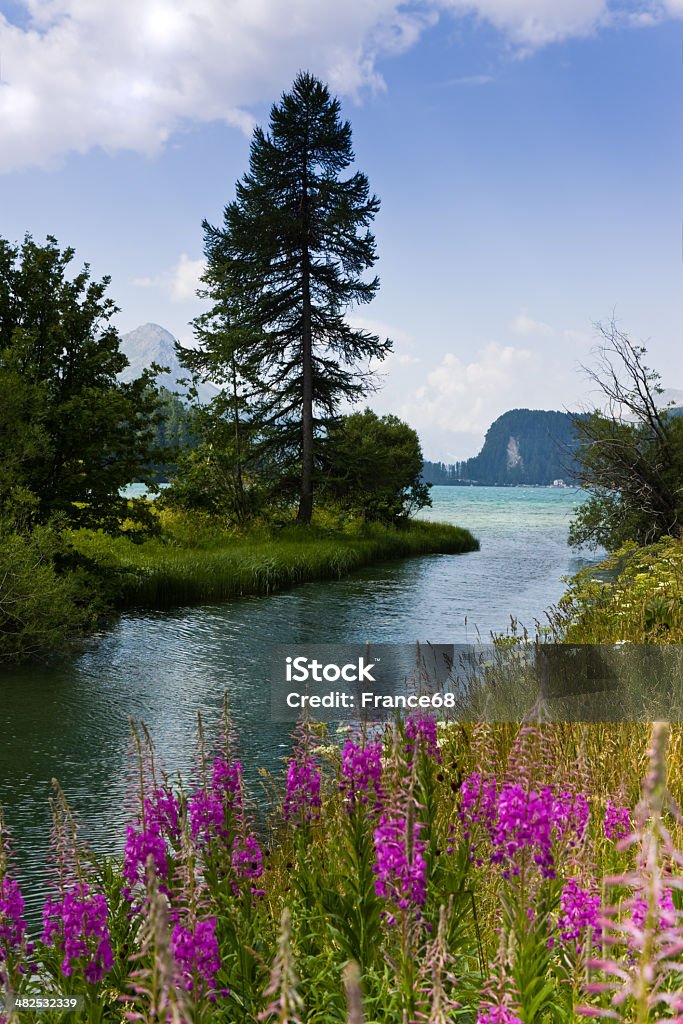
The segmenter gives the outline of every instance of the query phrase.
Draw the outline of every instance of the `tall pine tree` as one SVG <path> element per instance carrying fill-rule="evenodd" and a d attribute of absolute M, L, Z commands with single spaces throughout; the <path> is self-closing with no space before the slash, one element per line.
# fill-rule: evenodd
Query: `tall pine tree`
<path fill-rule="evenodd" d="M 236 186 L 236 199 L 225 207 L 223 227 L 217 228 L 204 221 L 207 294 L 216 302 L 216 331 L 210 332 L 211 313 L 203 319 L 201 334 L 205 370 L 224 370 L 235 362 L 255 402 L 253 415 L 260 425 L 263 439 L 285 477 L 295 471 L 299 479 L 298 521 L 311 522 L 318 438 L 344 401 L 356 401 L 374 388 L 370 360 L 382 360 L 391 350 L 391 341 L 351 326 L 344 317 L 353 305 L 369 303 L 379 288 L 378 277 L 366 282 L 362 274 L 376 262 L 375 239 L 368 228 L 379 208 L 379 199 L 370 193 L 367 177 L 358 171 L 345 178 L 341 176 L 354 160 L 350 122 L 340 120 L 340 103 L 315 76 L 301 72 L 290 91 L 270 112 L 269 132 L 256 127 L 252 140 L 249 171 Z"/>

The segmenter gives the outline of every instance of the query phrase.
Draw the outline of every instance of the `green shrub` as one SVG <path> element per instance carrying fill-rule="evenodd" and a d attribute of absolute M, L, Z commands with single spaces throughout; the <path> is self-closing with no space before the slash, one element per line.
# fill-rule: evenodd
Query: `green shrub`
<path fill-rule="evenodd" d="M 88 583 L 82 570 L 59 569 L 59 561 L 68 561 L 69 556 L 57 530 L 50 527 L 38 527 L 31 533 L 14 532 L 0 527 L 0 663 L 39 658 L 64 650 L 92 623 L 95 614 Z"/>
<path fill-rule="evenodd" d="M 595 567 L 584 569 L 571 579 L 566 593 L 557 606 L 549 615 L 551 631 L 555 639 L 572 643 L 612 644 L 618 641 L 627 641 L 636 644 L 683 643 L 683 542 L 672 538 L 664 538 L 655 544 L 639 548 L 632 542 L 619 549 L 598 567 L 600 573 L 597 577 Z"/>

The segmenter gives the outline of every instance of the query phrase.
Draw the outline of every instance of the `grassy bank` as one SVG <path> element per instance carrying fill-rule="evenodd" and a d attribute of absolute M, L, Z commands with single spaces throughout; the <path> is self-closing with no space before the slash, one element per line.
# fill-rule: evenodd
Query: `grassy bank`
<path fill-rule="evenodd" d="M 244 534 L 231 533 L 187 517 L 163 513 L 161 537 L 135 544 L 124 537 L 114 538 L 92 531 L 77 531 L 70 538 L 78 552 L 94 560 L 111 588 L 111 597 L 117 607 L 148 607 L 161 608 L 243 596 L 267 594 L 309 581 L 341 578 L 357 568 L 384 560 L 435 553 L 456 554 L 479 549 L 478 541 L 465 529 L 437 523 L 412 522 L 400 527 L 354 524 L 335 529 L 318 526 L 303 528 L 292 525 L 277 529 L 263 529 Z"/>
<path fill-rule="evenodd" d="M 551 631 L 555 639 L 575 643 L 609 644 L 621 641 L 643 644 L 683 642 L 683 541 L 667 538 L 655 544 L 645 547 L 627 546 L 609 557 L 600 567 L 606 578 L 595 579 L 595 568 L 583 570 L 570 581 L 565 595 L 550 615 Z"/>
<path fill-rule="evenodd" d="M 273 812 L 267 829 L 257 833 L 252 804 L 227 724 L 214 749 L 201 744 L 195 777 L 181 790 L 164 778 L 147 734 L 136 731 L 136 816 L 128 822 L 124 861 L 91 867 L 60 789 L 54 796 L 56 862 L 42 929 L 30 951 L 20 889 L 22 880 L 0 825 L 0 876 L 6 953 L 0 987 L 26 996 L 77 992 L 86 1005 L 71 1018 L 91 1024 L 173 1021 L 189 1024 L 406 1024 L 571 1024 L 603 1015 L 626 1024 L 681 1021 L 680 953 L 683 937 L 681 826 L 669 797 L 681 803 L 682 735 L 679 727 L 551 724 L 470 725 L 415 717 L 373 736 L 348 734 L 343 741 L 321 728 L 299 728 L 291 758 L 279 778 L 264 774 Z M 45 1024 L 61 1021 L 57 1011 L 41 1016 Z M 20 1020 L 40 1020 L 29 1011 Z"/>

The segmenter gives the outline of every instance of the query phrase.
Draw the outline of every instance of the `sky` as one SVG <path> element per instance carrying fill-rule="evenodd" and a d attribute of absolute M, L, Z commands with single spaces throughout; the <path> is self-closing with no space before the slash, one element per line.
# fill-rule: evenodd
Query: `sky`
<path fill-rule="evenodd" d="M 352 125 L 356 163 L 383 204 L 375 222 L 381 288 L 373 303 L 349 314 L 354 321 L 394 340 L 394 353 L 380 366 L 381 388 L 368 402 L 378 413 L 396 413 L 418 430 L 426 458 L 451 462 L 477 453 L 490 422 L 509 408 L 578 409 L 596 401 L 581 365 L 593 365 L 598 323 L 615 316 L 620 328 L 647 347 L 647 363 L 658 370 L 666 387 L 683 388 L 681 279 L 683 267 L 683 0 L 191 0 L 0 0 L 0 237 L 19 242 L 27 232 L 41 242 L 48 234 L 75 248 L 77 264 L 89 263 L 94 277 L 111 276 L 109 293 L 121 309 L 115 321 L 122 334 L 149 320 L 162 325 L 186 345 L 192 342 L 191 320 L 205 307 L 195 294 L 202 268 L 204 218 L 216 225 L 248 165 L 250 134 L 303 68 L 326 80 Z"/>

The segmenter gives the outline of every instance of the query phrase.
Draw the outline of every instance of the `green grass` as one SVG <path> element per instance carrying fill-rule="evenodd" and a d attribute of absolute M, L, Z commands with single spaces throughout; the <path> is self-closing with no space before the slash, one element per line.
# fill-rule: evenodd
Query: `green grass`
<path fill-rule="evenodd" d="M 355 524 L 342 529 L 288 526 L 275 530 L 261 529 L 240 535 L 224 531 L 204 521 L 162 513 L 162 536 L 137 544 L 123 537 L 113 538 L 94 531 L 77 531 L 70 538 L 78 552 L 96 561 L 110 587 L 117 608 L 143 607 L 162 608 L 244 596 L 269 594 L 308 581 L 341 578 L 356 569 L 379 561 L 435 553 L 456 554 L 479 549 L 478 541 L 465 529 L 438 523 L 412 522 L 400 527 Z"/>
<path fill-rule="evenodd" d="M 550 630 L 553 639 L 571 643 L 611 644 L 620 641 L 641 644 L 682 643 L 683 639 L 683 541 L 671 538 L 665 538 L 655 544 L 643 548 L 631 543 L 613 554 L 599 568 L 607 575 L 603 580 L 595 577 L 595 567 L 583 570 L 570 580 L 567 591 L 556 608 L 549 613 Z"/>

